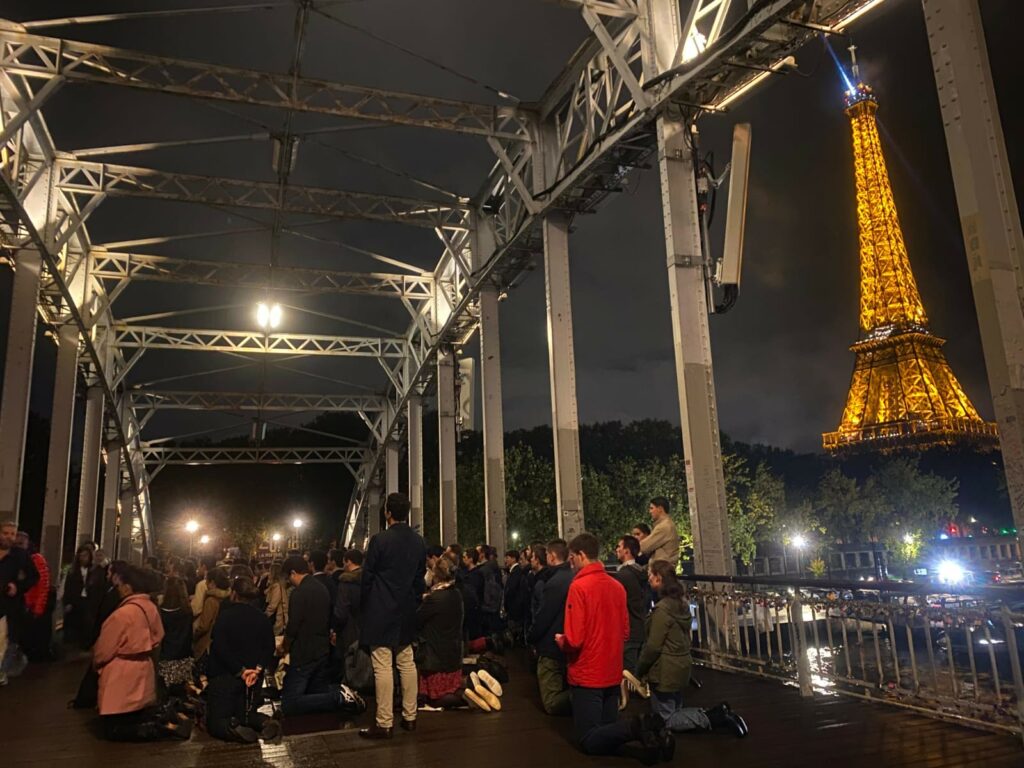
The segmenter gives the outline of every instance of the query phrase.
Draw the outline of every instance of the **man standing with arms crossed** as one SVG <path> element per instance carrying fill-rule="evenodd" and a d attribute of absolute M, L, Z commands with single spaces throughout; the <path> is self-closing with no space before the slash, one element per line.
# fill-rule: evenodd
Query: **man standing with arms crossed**
<path fill-rule="evenodd" d="M 416 608 L 425 590 L 426 548 L 422 537 L 407 524 L 410 502 L 403 493 L 388 494 L 385 504 L 386 530 L 371 537 L 363 565 L 361 608 L 363 617 L 360 636 L 360 644 L 370 647 L 375 681 L 376 717 L 374 725 L 360 730 L 359 736 L 369 739 L 390 739 L 393 734 L 394 664 L 399 670 L 402 699 L 402 729 L 414 732 L 417 712 L 418 677 L 411 644 L 416 633 Z"/>

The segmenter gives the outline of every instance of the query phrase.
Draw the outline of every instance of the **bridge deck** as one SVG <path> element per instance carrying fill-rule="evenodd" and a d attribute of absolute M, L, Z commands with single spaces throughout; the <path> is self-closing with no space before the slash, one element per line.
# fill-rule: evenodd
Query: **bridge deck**
<path fill-rule="evenodd" d="M 471 764 L 495 768 L 520 768 L 524 765 L 632 765 L 623 759 L 583 759 L 571 746 L 569 720 L 545 717 L 534 694 L 533 681 L 518 659 L 510 659 L 513 677 L 504 698 L 504 712 L 488 715 L 466 712 L 422 713 L 416 735 L 400 732 L 392 742 L 368 743 L 358 738 L 356 728 L 370 720 L 369 714 L 337 730 L 286 737 L 281 745 L 260 747 L 220 743 L 197 730 L 189 743 L 112 744 L 98 740 L 90 726 L 91 714 L 64 709 L 75 688 L 85 663 L 80 660 L 35 667 L 0 691 L 0 756 L 4 768 L 103 768 L 125 765 L 153 768 L 315 768 L 393 768 L 436 768 Z M 746 717 L 752 731 L 745 740 L 719 734 L 678 736 L 677 765 L 757 765 L 761 768 L 824 765 L 834 768 L 873 765 L 931 768 L 951 766 L 1019 767 L 1024 764 L 1024 749 L 1016 738 L 971 730 L 886 707 L 844 698 L 802 699 L 795 689 L 747 677 L 699 670 L 704 689 L 693 692 L 692 703 L 709 706 L 724 698 Z"/>

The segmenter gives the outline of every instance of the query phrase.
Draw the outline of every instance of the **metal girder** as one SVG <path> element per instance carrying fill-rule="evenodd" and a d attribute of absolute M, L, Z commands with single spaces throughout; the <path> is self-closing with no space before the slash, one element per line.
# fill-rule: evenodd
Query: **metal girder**
<path fill-rule="evenodd" d="M 290 213 L 388 222 L 428 228 L 463 228 L 467 225 L 468 208 L 457 204 L 359 192 L 288 185 L 282 190 L 277 182 L 266 182 L 166 172 L 154 169 L 89 162 L 59 157 L 54 164 L 57 172 L 56 185 L 60 190 L 75 194 L 122 196 L 279 211 Z"/>
<path fill-rule="evenodd" d="M 580 48 L 542 97 L 533 145 L 498 140 L 498 159 L 473 202 L 494 228 L 494 248 L 473 261 L 481 266 L 466 275 L 446 246 L 433 276 L 448 283 L 443 301 L 426 302 L 405 335 L 421 362 L 388 395 L 394 415 L 384 427 L 385 436 L 398 437 L 404 429 L 405 402 L 435 376 L 432 363 L 441 345 L 464 343 L 476 332 L 479 314 L 476 297 L 484 285 L 508 286 L 531 264 L 539 246 L 537 223 L 551 211 L 589 212 L 619 187 L 631 169 L 644 166 L 657 148 L 654 120 L 667 110 L 711 111 L 770 76 L 764 70 L 775 67 L 816 35 L 812 25 L 839 28 L 876 0 L 765 0 L 752 6 L 729 29 L 722 28 L 717 16 L 710 16 L 721 33 L 695 58 L 672 69 L 670 58 L 653 79 L 643 75 L 643 58 L 650 48 L 650 19 L 645 14 L 607 18 L 604 26 L 619 58 L 643 84 L 647 104 L 638 105 L 605 47 L 594 33 Z M 370 463 L 361 470 L 360 477 L 372 477 L 384 460 L 384 448 L 379 445 Z M 352 508 L 359 509 L 365 499 L 365 486 L 362 480 Z M 584 2 L 568 4 L 594 9 L 619 3 Z M 680 23 L 673 51 L 680 50 L 686 39 Z M 535 174 L 534 165 L 545 162 L 549 171 Z M 543 176 L 543 185 L 536 184 L 534 176 Z M 521 163 L 527 152 L 533 156 Z"/>
<path fill-rule="evenodd" d="M 91 252 L 90 274 L 97 279 L 154 281 L 234 287 L 270 288 L 276 290 L 309 293 L 338 293 L 381 296 L 418 300 L 430 299 L 433 295 L 434 281 L 431 274 L 418 275 L 352 272 L 286 267 L 271 267 L 265 264 L 193 260 L 145 254 L 108 251 L 95 248 Z"/>
<path fill-rule="evenodd" d="M 142 451 L 146 464 L 159 466 L 184 465 L 190 466 L 236 464 L 341 464 L 353 471 L 366 457 L 367 449 L 363 447 L 180 447 L 150 446 L 143 443 Z"/>
<path fill-rule="evenodd" d="M 551 2 L 568 7 L 589 10 L 604 16 L 624 18 L 634 18 L 639 15 L 639 11 L 636 0 L 547 0 Z"/>
<path fill-rule="evenodd" d="M 210 352 L 260 353 L 383 358 L 405 358 L 407 342 L 401 338 L 385 338 L 283 333 L 266 334 L 255 332 L 140 326 L 118 324 L 113 327 L 115 346 L 120 348 L 151 349 L 175 349 Z"/>
<path fill-rule="evenodd" d="M 369 88 L 282 74 L 240 69 L 143 53 L 112 47 L 28 34 L 8 28 L 0 31 L 0 69 L 29 78 L 50 78 L 62 76 L 68 81 L 111 85 L 226 102 L 265 106 L 289 110 L 527 141 L 531 113 L 518 107 L 496 106 Z"/>
<path fill-rule="evenodd" d="M 247 392 L 180 391 L 158 390 L 130 390 L 128 394 L 133 407 L 148 410 L 181 410 L 291 412 L 303 411 L 369 413 L 385 411 L 386 402 L 381 396 L 365 395 L 275 394 Z"/>

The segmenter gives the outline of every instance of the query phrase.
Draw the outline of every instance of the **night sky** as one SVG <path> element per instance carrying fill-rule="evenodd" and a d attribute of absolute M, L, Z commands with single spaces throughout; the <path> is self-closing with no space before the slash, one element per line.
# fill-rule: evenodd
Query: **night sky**
<path fill-rule="evenodd" d="M 857 336 L 857 244 L 849 132 L 837 72 L 817 41 L 797 55 L 800 73 L 774 79 L 728 113 L 701 122 L 703 149 L 714 151 L 719 171 L 727 161 L 733 122 L 753 123 L 753 149 L 743 290 L 735 310 L 712 320 L 721 427 L 734 438 L 809 451 L 820 447 L 820 433 L 838 425 L 854 360 L 847 348 Z M 921 8 L 915 0 L 891 0 L 852 27 L 864 77 L 875 89 L 891 178 L 915 274 L 935 333 L 947 339 L 946 356 L 984 417 L 992 414 Z M 571 241 L 574 314 L 580 420 L 586 422 L 654 417 L 678 421 L 664 252 L 656 171 L 631 176 L 627 191 L 611 198 L 598 215 L 578 218 Z M 587 32 L 577 12 L 538 0 L 367 0 L 332 6 L 331 13 L 527 101 L 538 98 Z M 303 141 L 292 183 L 430 197 L 429 191 L 350 159 L 341 152 L 364 156 L 468 196 L 474 194 L 493 158 L 482 139 L 401 127 L 372 128 L 353 122 L 354 129 Z M 280 112 L 75 84 L 62 89 L 44 113 L 59 149 L 245 133 L 282 125 Z M 293 9 L 65 28 L 49 34 L 258 69 L 287 71 L 291 54 Z M 490 102 L 489 92 L 314 14 L 301 69 L 310 77 Z M 505 428 L 532 426 L 550 421 L 543 279 L 540 267 L 501 304 Z M 337 222 L 304 230 L 322 241 L 284 235 L 280 245 L 281 263 L 358 270 L 393 269 L 331 243 L 342 241 L 427 268 L 440 254 L 433 233 L 357 222 Z M 171 203 L 111 199 L 89 221 L 94 243 L 174 233 L 253 226 L 235 212 Z M 114 307 L 119 318 L 214 306 L 218 308 L 153 323 L 252 329 L 253 291 L 137 284 Z M 384 374 L 370 361 L 323 360 L 293 364 L 332 381 L 256 366 L 206 379 L 194 378 L 161 384 L 166 388 L 255 389 L 264 374 L 266 390 L 323 391 L 382 387 Z M 1024 4 L 1010 0 L 982 0 L 989 49 L 1017 186 L 1024 177 L 1024 148 L 1013 139 L 1024 131 L 1024 114 L 1013 95 L 1015 30 L 1024 22 Z M 109 162 L 271 181 L 269 143 L 243 142 L 107 158 Z M 404 330 L 408 321 L 398 302 L 343 296 L 302 300 L 304 307 L 378 327 L 377 331 L 286 309 L 286 329 L 369 335 Z M 271 237 L 264 232 L 138 249 L 172 256 L 267 262 Z M 173 6 L 170 2 L 46 2 L 7 2 L 13 20 Z M 133 384 L 236 363 L 222 356 L 150 352 L 130 377 Z M 175 415 L 155 420 L 147 438 L 239 423 L 233 419 Z M 34 407 L 48 410 L 52 349 L 39 356 Z M 297 130 L 343 124 L 325 116 L 296 115 Z M 7 302 L 10 277 L 3 275 L 1 302 Z M 269 212 L 241 212 L 269 222 Z M 716 223 L 724 221 L 724 194 Z"/>

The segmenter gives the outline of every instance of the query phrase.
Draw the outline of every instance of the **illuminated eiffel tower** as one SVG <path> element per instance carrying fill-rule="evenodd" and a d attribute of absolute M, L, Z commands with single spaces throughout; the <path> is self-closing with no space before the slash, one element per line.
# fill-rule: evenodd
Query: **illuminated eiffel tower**
<path fill-rule="evenodd" d="M 854 154 L 860 258 L 860 339 L 849 348 L 857 355 L 845 408 L 838 430 L 823 434 L 823 447 L 830 452 L 922 448 L 968 442 L 992 448 L 997 442 L 996 424 L 983 422 L 947 362 L 941 348 L 945 341 L 929 332 L 928 320 L 909 262 L 874 116 L 879 106 L 870 88 L 859 81 L 846 95 L 846 112 L 851 122 Z"/>

